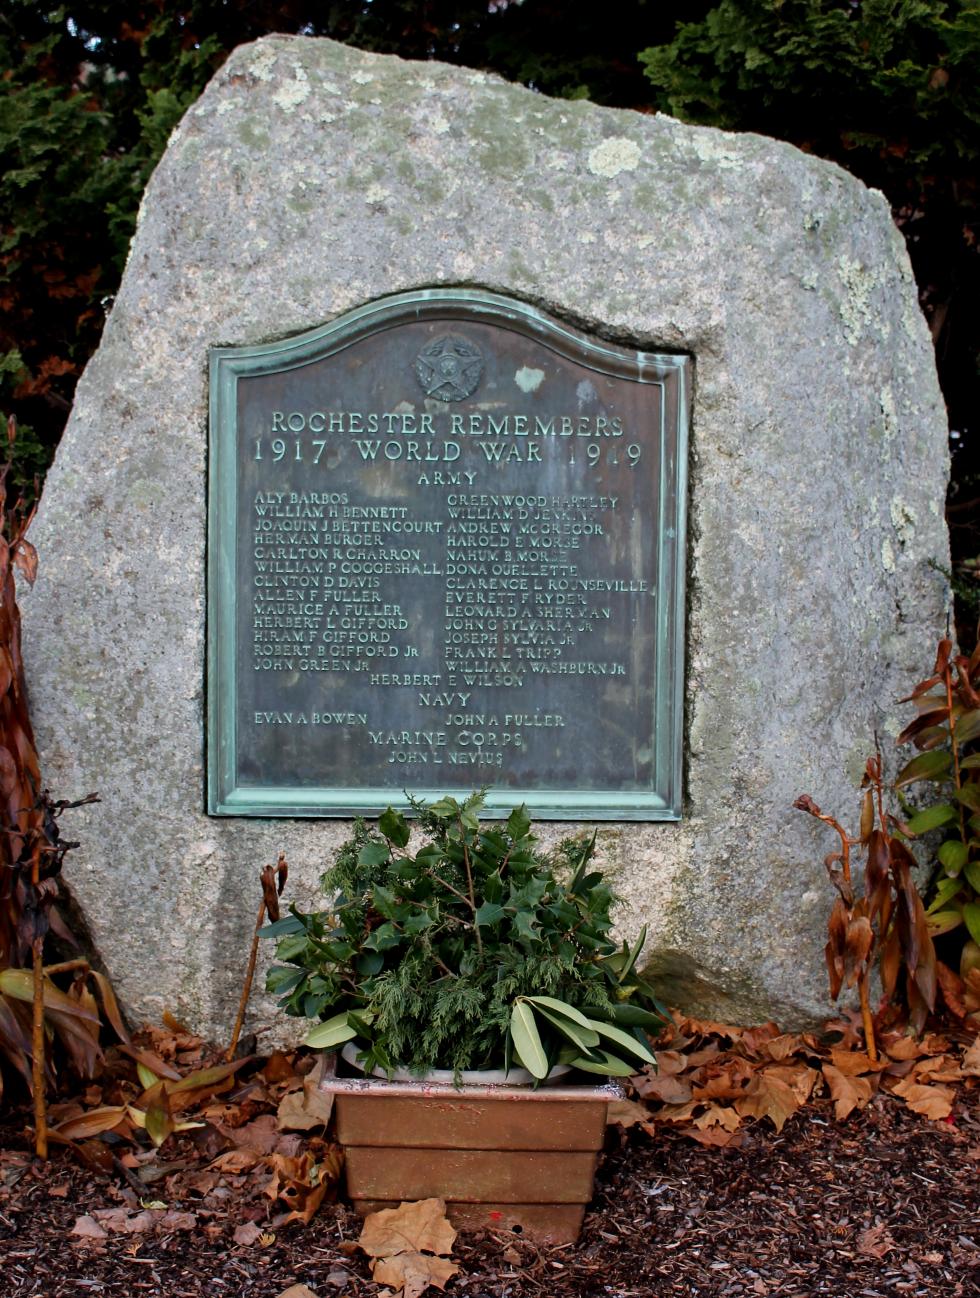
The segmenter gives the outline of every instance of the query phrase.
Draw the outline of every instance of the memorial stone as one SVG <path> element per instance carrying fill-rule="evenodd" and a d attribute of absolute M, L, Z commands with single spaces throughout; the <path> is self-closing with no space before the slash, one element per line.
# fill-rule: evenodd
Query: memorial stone
<path fill-rule="evenodd" d="M 496 808 L 526 796 L 552 844 L 580 824 L 598 824 L 599 853 L 625 903 L 625 926 L 650 925 L 646 960 L 672 1002 L 714 1016 L 799 1022 L 827 1011 L 821 951 L 829 902 L 820 834 L 790 806 L 802 790 L 846 816 L 875 728 L 885 741 L 945 615 L 945 422 L 928 338 L 902 242 L 883 198 L 840 170 L 783 144 L 540 95 L 473 71 L 370 55 L 320 39 L 275 37 L 237 49 L 181 123 L 147 189 L 125 276 L 48 481 L 35 529 L 41 575 L 23 602 L 28 679 L 46 780 L 57 797 L 100 791 L 102 802 L 73 813 L 70 886 L 123 999 L 138 1017 L 170 1012 L 217 1038 L 228 1034 L 254 920 L 259 867 L 286 851 L 292 897 L 306 904 L 352 816 L 412 791 L 489 787 Z M 275 1007 L 257 994 L 253 1024 L 270 1042 Z"/>

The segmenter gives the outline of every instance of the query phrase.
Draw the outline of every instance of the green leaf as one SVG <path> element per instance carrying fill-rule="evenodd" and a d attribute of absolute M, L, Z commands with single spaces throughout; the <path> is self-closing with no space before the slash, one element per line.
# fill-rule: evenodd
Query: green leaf
<path fill-rule="evenodd" d="M 664 1023 L 664 1017 L 655 1013 L 634 1005 L 624 1003 L 615 1005 L 609 1011 L 602 1011 L 590 1006 L 590 1015 L 592 1020 L 599 1018 L 627 1026 L 636 1026 L 652 1028 L 662 1028 Z"/>
<path fill-rule="evenodd" d="M 535 996 L 527 996 L 522 999 L 535 1006 L 539 1006 L 572 1021 L 582 1027 L 587 1029 L 593 1026 L 585 1015 L 576 1008 L 550 996 L 539 995 Z"/>
<path fill-rule="evenodd" d="M 379 951 L 363 951 L 355 961 L 355 967 L 358 973 L 365 977 L 372 977 L 381 971 L 384 965 L 384 957 Z"/>
<path fill-rule="evenodd" d="M 402 848 L 407 845 L 410 837 L 410 829 L 407 821 L 402 814 L 389 807 L 379 819 L 378 826 L 380 832 L 398 847 Z"/>
<path fill-rule="evenodd" d="M 656 1059 L 648 1046 L 640 1042 L 638 1038 L 618 1027 L 596 1020 L 591 1020 L 590 1025 L 594 1030 L 626 1051 L 634 1055 L 644 1062 L 656 1065 Z"/>
<path fill-rule="evenodd" d="M 952 754 L 942 749 L 922 753 L 911 760 L 900 772 L 894 782 L 894 787 L 898 788 L 919 780 L 940 780 L 947 774 L 952 764 Z"/>
<path fill-rule="evenodd" d="M 980 784 L 974 783 L 968 783 L 954 791 L 954 795 L 961 803 L 972 811 L 976 812 L 980 812 Z"/>
<path fill-rule="evenodd" d="M 306 931 L 305 926 L 301 918 L 294 915 L 288 915 L 274 922 L 264 926 L 259 931 L 259 936 L 263 938 L 277 938 Z"/>
<path fill-rule="evenodd" d="M 926 833 L 957 818 L 956 808 L 947 803 L 932 805 L 916 813 L 908 822 L 909 831 L 915 835 Z"/>
<path fill-rule="evenodd" d="M 627 960 L 618 977 L 618 981 L 622 983 L 635 965 L 645 943 L 647 934 L 647 925 L 644 924 L 636 941 L 629 951 Z"/>
<path fill-rule="evenodd" d="M 963 868 L 968 858 L 968 848 L 963 842 L 957 839 L 951 839 L 941 845 L 938 851 L 938 857 L 948 876 L 955 878 Z"/>
<path fill-rule="evenodd" d="M 475 922 L 478 927 L 488 926 L 496 923 L 505 916 L 506 912 L 503 906 L 486 900 L 476 911 L 474 917 Z"/>
<path fill-rule="evenodd" d="M 361 847 L 356 861 L 359 866 L 371 867 L 381 865 L 389 859 L 389 848 L 387 844 L 374 840 L 370 840 Z"/>
<path fill-rule="evenodd" d="M 395 947 L 403 940 L 403 936 L 392 922 L 387 922 L 370 933 L 363 943 L 365 949 L 381 952 Z"/>
<path fill-rule="evenodd" d="M 971 937 L 975 942 L 980 943 L 980 903 L 974 902 L 969 902 L 963 906 L 963 919 L 967 927 Z"/>
<path fill-rule="evenodd" d="M 513 1006 L 510 1022 L 510 1031 L 515 1051 L 523 1066 L 531 1075 L 540 1080 L 547 1076 L 549 1069 L 548 1061 L 540 1038 L 532 1009 L 521 1000 L 517 1000 Z"/>
<path fill-rule="evenodd" d="M 927 910 L 927 914 L 943 909 L 949 899 L 957 894 L 963 885 L 958 877 L 950 877 L 940 880 L 935 889 L 935 893 Z"/>
<path fill-rule="evenodd" d="M 954 734 L 955 740 L 958 745 L 967 743 L 980 736 L 980 709 L 974 709 L 964 713 L 954 721 Z"/>
<path fill-rule="evenodd" d="M 980 895 L 980 861 L 973 860 L 964 867 L 963 874 L 976 894 Z"/>
<path fill-rule="evenodd" d="M 303 1044 L 313 1048 L 331 1049 L 357 1036 L 357 1031 L 349 1024 L 347 1013 L 343 1012 L 319 1024 L 309 1034 Z"/>
<path fill-rule="evenodd" d="M 610 1076 L 625 1077 L 632 1076 L 636 1071 L 635 1067 L 603 1051 L 597 1051 L 596 1058 L 586 1057 L 580 1057 L 570 1061 L 573 1067 L 586 1072 Z"/>
<path fill-rule="evenodd" d="M 578 1052 L 589 1051 L 599 1044 L 600 1038 L 598 1033 L 588 1026 L 580 1026 L 568 1018 L 551 1012 L 539 1005 L 535 1005 L 536 1012 L 543 1016 L 549 1022 L 571 1042 Z"/>
<path fill-rule="evenodd" d="M 508 817 L 507 830 L 513 839 L 522 839 L 527 835 L 531 827 L 531 821 L 528 815 L 526 806 L 522 804 L 521 806 L 513 809 Z"/>
<path fill-rule="evenodd" d="M 950 909 L 927 914 L 926 919 L 928 932 L 933 937 L 939 936 L 956 928 L 962 923 L 964 918 L 959 909 Z"/>
<path fill-rule="evenodd" d="M 976 753 L 960 759 L 960 770 L 971 769 L 976 769 L 980 768 L 980 753 Z"/>

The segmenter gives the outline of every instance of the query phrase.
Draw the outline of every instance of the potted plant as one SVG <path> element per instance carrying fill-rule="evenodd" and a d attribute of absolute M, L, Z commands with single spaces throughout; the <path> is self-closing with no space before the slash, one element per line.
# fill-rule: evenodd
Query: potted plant
<path fill-rule="evenodd" d="M 646 931 L 631 945 L 611 939 L 613 896 L 598 870 L 590 870 L 596 837 L 565 840 L 551 857 L 540 853 L 524 806 L 514 809 L 504 824 L 480 824 L 481 792 L 460 803 L 448 796 L 430 805 L 412 800 L 422 840 L 413 851 L 409 821 L 390 807 L 372 828 L 359 820 L 322 882 L 334 899 L 325 911 L 292 913 L 263 931 L 279 943 L 267 984 L 289 1013 L 319 1020 L 306 1044 L 326 1049 L 343 1047 L 345 1056 L 374 1078 L 334 1078 L 325 1083 L 335 1094 L 339 1139 L 347 1147 L 347 1192 L 363 1212 L 400 1200 L 442 1196 L 456 1222 L 502 1221 L 560 1239 L 575 1238 L 588 1197 L 608 1103 L 618 1093 L 607 1081 L 655 1062 L 644 1031 L 661 1027 L 664 1013 L 636 968 Z M 576 1072 L 601 1075 L 606 1085 L 568 1085 Z"/>

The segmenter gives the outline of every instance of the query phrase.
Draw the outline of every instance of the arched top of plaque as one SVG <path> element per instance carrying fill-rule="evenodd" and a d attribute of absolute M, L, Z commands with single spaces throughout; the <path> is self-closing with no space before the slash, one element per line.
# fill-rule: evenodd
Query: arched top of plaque
<path fill-rule="evenodd" d="M 209 458 L 208 811 L 215 815 L 341 816 L 378 814 L 409 790 L 425 798 L 489 785 L 488 815 L 522 802 L 544 819 L 667 820 L 680 818 L 683 741 L 684 593 L 689 356 L 645 352 L 588 335 L 515 298 L 473 289 L 433 288 L 380 298 L 302 335 L 256 346 L 212 348 Z"/>
<path fill-rule="evenodd" d="M 261 374 L 307 364 L 368 338 L 378 332 L 418 321 L 479 321 L 538 340 L 545 347 L 593 369 L 636 382 L 661 382 L 664 370 L 686 372 L 691 358 L 677 353 L 653 353 L 617 345 L 577 329 L 520 300 L 484 290 L 465 288 L 430 288 L 395 294 L 371 301 L 319 327 L 286 338 L 253 345 L 211 348 L 212 362 L 239 374 Z"/>

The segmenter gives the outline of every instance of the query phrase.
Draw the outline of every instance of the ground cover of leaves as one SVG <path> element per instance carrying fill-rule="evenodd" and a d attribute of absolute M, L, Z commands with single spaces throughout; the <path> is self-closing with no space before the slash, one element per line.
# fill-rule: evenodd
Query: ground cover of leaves
<path fill-rule="evenodd" d="M 447 1293 L 474 1298 L 628 1298 L 651 1295 L 876 1298 L 897 1294 L 973 1298 L 980 1294 L 980 1118 L 978 1041 L 935 1034 L 916 1047 L 897 1034 L 883 1039 L 882 1061 L 870 1061 L 846 1020 L 827 1038 L 787 1036 L 771 1026 L 748 1031 L 679 1019 L 659 1051 L 662 1073 L 638 1081 L 637 1091 L 614 1116 L 581 1240 L 574 1246 L 548 1249 L 510 1232 L 462 1232 L 452 1246 Z M 63 1102 L 52 1118 L 78 1137 L 43 1166 L 32 1159 L 19 1114 L 0 1127 L 0 1298 L 76 1298 L 80 1295 L 158 1295 L 167 1298 L 273 1298 L 303 1284 L 317 1298 L 371 1298 L 393 1291 L 371 1280 L 370 1262 L 358 1245 L 362 1224 L 336 1197 L 339 1165 L 304 1057 L 277 1056 L 244 1064 L 231 1076 L 215 1078 L 214 1093 L 178 1117 L 203 1124 L 167 1133 L 156 1147 L 138 1122 L 124 1116 L 114 1130 L 89 1133 L 110 1118 L 90 1116 L 126 1104 L 138 1120 L 138 1102 L 160 1085 L 144 1071 L 153 1054 L 185 1075 L 210 1063 L 202 1042 L 160 1032 L 143 1042 L 143 1078 L 133 1081 L 132 1060 L 109 1058 L 103 1083 Z"/>

